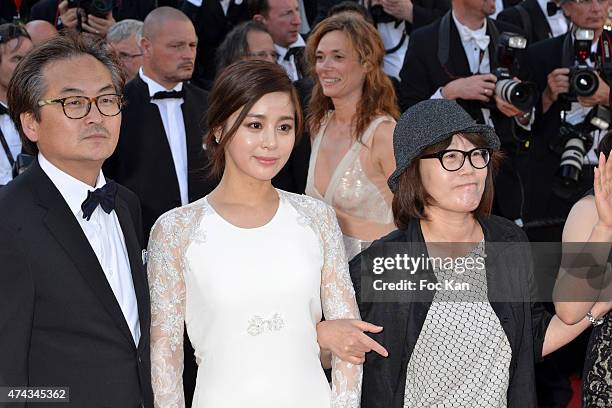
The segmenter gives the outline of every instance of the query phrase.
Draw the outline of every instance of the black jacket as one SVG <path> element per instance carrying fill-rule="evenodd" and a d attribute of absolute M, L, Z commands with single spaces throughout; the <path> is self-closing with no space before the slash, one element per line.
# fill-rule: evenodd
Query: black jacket
<path fill-rule="evenodd" d="M 104 164 L 105 174 L 132 190 L 139 198 L 142 205 L 144 238 L 148 241 L 149 232 L 157 218 L 165 212 L 181 205 L 180 191 L 169 143 L 164 128 L 158 106 L 150 101 L 148 86 L 138 75 L 125 86 L 126 105 L 122 112 L 121 132 L 117 148 L 112 156 Z M 181 105 L 186 135 L 189 203 L 207 195 L 215 187 L 216 181 L 208 178 L 206 169 L 208 162 L 203 146 L 208 93 L 188 83 L 182 83 L 185 92 L 184 103 Z"/>
<path fill-rule="evenodd" d="M 527 36 L 528 44 L 531 45 L 535 43 L 552 37 L 552 32 L 548 20 L 539 5 L 537 0 L 525 0 L 517 5 L 505 9 L 499 13 L 496 19 L 499 21 L 503 21 L 519 27 Z"/>
<path fill-rule="evenodd" d="M 116 21 L 127 19 L 135 19 L 143 22 L 149 12 L 153 10 L 156 6 L 156 0 L 121 0 L 115 2 L 115 6 L 113 9 L 113 16 Z M 30 14 L 30 20 L 45 20 L 55 25 L 57 24 L 58 10 L 58 6 L 61 0 L 41 0 L 32 7 Z"/>
<path fill-rule="evenodd" d="M 512 356 L 509 373 L 508 408 L 536 408 L 536 399 L 534 365 L 540 359 L 546 330 L 552 317 L 537 303 L 531 303 L 533 291 L 530 260 L 528 255 L 511 251 L 512 262 L 494 262 L 495 259 L 504 259 L 509 255 L 500 252 L 499 246 L 492 248 L 488 244 L 497 242 L 518 243 L 527 241 L 525 234 L 513 223 L 500 217 L 493 216 L 479 220 L 485 235 L 486 268 L 489 299 L 500 299 L 510 292 L 527 301 L 511 303 L 490 302 L 500 321 L 512 349 Z M 419 220 L 411 220 L 407 230 L 397 230 L 377 241 L 350 262 L 350 271 L 359 304 L 362 320 L 385 327 L 382 332 L 370 336 L 388 350 L 390 356 L 385 358 L 375 353 L 367 353 L 364 367 L 361 408 L 403 408 L 407 366 L 426 318 L 433 296 L 433 291 L 427 301 L 406 303 L 394 302 L 369 303 L 361 301 L 362 285 L 361 260 L 386 243 L 404 243 L 409 255 L 416 257 L 427 253 Z M 511 263 L 511 270 L 503 268 Z M 371 275 L 371 271 L 365 271 L 366 275 Z"/>
<path fill-rule="evenodd" d="M 149 346 L 150 316 L 149 290 L 141 253 L 143 246 L 139 202 L 134 194 L 120 185 L 116 198 L 116 212 L 125 240 L 138 308 L 141 336 L 136 346 L 123 314 L 96 256 L 75 217 L 60 193 L 36 161 L 28 170 L 0 191 L 0 324 L 0 384 L 16 386 L 69 386 L 69 403 L 60 405 L 68 407 L 153 407 Z"/>
<path fill-rule="evenodd" d="M 233 27 L 242 22 L 249 20 L 247 1 L 245 0 L 238 3 L 233 0 L 231 0 L 229 6 L 227 14 L 224 14 L 220 1 L 204 1 L 200 7 L 197 7 L 185 0 L 181 9 L 192 20 L 198 37 L 198 41 L 195 71 L 193 77 L 194 83 L 204 89 L 211 89 L 216 73 L 216 50 Z"/>

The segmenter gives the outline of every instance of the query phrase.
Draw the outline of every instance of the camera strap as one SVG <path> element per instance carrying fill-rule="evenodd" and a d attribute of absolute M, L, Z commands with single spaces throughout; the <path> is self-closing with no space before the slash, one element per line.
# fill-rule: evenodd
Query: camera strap
<path fill-rule="evenodd" d="M 0 130 L 0 145 L 1 143 L 11 167 L 13 167 L 15 162 L 14 158 L 11 152 L 7 142 L 5 138 L 1 129 Z"/>
<path fill-rule="evenodd" d="M 609 80 L 612 72 L 612 39 L 609 32 L 603 29 L 600 39 L 598 48 L 600 52 L 597 58 L 600 73 L 604 76 L 604 79 Z"/>

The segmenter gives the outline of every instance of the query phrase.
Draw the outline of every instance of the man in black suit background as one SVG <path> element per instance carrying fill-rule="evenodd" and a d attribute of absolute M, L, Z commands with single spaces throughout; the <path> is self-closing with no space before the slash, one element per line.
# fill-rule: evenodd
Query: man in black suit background
<path fill-rule="evenodd" d="M 556 37 L 565 34 L 568 29 L 568 22 L 556 2 L 544 0 L 524 0 L 524 1 L 512 7 L 507 8 L 500 12 L 496 18 L 499 21 L 504 21 L 519 27 L 527 36 L 528 44 L 532 44 L 550 38 Z"/>
<path fill-rule="evenodd" d="M 494 94 L 497 78 L 492 72 L 498 67 L 495 56 L 496 44 L 502 32 L 522 33 L 516 27 L 503 22 L 498 22 L 488 18 L 495 10 L 495 0 L 452 0 L 452 9 L 439 20 L 429 25 L 413 31 L 400 75 L 401 79 L 399 100 L 402 111 L 420 101 L 431 98 L 445 98 L 457 101 L 476 121 L 494 126 L 502 142 L 502 148 L 511 159 L 505 161 L 496 179 L 496 191 L 495 212 L 512 220 L 521 218 L 522 193 L 521 189 L 522 169 L 522 140 L 528 137 L 528 131 L 532 118 L 532 109 L 522 111 Z M 525 80 L 528 76 L 527 66 L 518 59 L 520 69 L 512 74 Z"/>
<path fill-rule="evenodd" d="M 161 7 L 151 12 L 144 22 L 141 46 L 143 53 L 143 65 L 137 76 L 125 86 L 126 106 L 123 113 L 120 139 L 115 153 L 105 164 L 105 170 L 109 175 L 135 192 L 141 201 L 143 214 L 143 231 L 147 240 L 151 227 L 159 216 L 169 210 L 199 199 L 212 190 L 216 183 L 208 178 L 206 169 L 207 161 L 203 147 L 204 128 L 208 93 L 184 81 L 189 80 L 193 73 L 197 42 L 196 34 L 192 23 L 185 14 L 175 8 Z"/>
<path fill-rule="evenodd" d="M 216 75 L 216 64 L 215 55 L 218 48 L 232 28 L 242 22 L 249 20 L 249 14 L 246 0 L 213 1 L 199 0 L 185 0 L 181 7 L 182 11 L 192 20 L 198 37 L 198 45 L 195 70 L 192 81 L 201 88 L 209 90 Z"/>
<path fill-rule="evenodd" d="M 68 34 L 55 38 L 35 49 L 22 60 L 11 81 L 8 94 L 9 111 L 24 143 L 39 156 L 26 172 L 0 192 L 0 385 L 14 387 L 37 386 L 69 387 L 69 403 L 60 405 L 68 407 L 153 407 L 149 351 L 150 307 L 147 280 L 141 251 L 144 246 L 141 232 L 139 202 L 134 194 L 105 177 L 101 170 L 102 164 L 112 153 L 119 138 L 122 79 L 120 72 L 106 48 L 88 36 Z M 10 406 L 26 406 L 21 403 Z"/>
<path fill-rule="evenodd" d="M 556 218 L 562 221 L 566 218 L 572 206 L 593 184 L 594 167 L 597 161 L 594 149 L 605 132 L 597 131 L 590 133 L 594 140 L 593 146 L 586 154 L 579 183 L 575 187 L 561 188 L 558 184 L 559 178 L 555 175 L 559 169 L 560 155 L 553 152 L 550 148 L 551 143 L 560 140 L 561 116 L 562 108 L 566 109 L 566 119 L 573 124 L 580 123 L 595 105 L 609 107 L 609 86 L 599 73 L 600 78 L 598 88 L 594 95 L 589 97 L 578 97 L 577 101 L 568 106 L 562 107 L 562 99 L 569 89 L 569 67 L 574 64 L 574 33 L 569 31 L 566 35 L 542 41 L 529 48 L 528 55 L 533 77 L 541 93 L 541 98 L 534 127 L 534 138 L 529 157 L 529 165 L 533 173 L 527 191 L 529 199 L 527 209 L 529 221 L 539 221 Z M 612 39 L 612 35 L 604 29 L 607 13 L 608 2 L 603 0 L 585 1 L 565 1 L 562 6 L 564 12 L 571 20 L 574 26 L 595 30 L 587 63 L 590 67 L 595 67 L 596 58 L 601 56 L 604 49 L 604 39 L 609 44 Z M 561 222 L 550 227 L 529 231 L 531 239 L 543 241 L 560 241 L 563 223 Z M 556 188 L 550 188 L 554 183 Z"/>

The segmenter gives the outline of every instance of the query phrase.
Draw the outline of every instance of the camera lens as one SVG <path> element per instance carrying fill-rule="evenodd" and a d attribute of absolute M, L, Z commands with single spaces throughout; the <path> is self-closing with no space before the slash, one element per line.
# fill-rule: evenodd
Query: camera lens
<path fill-rule="evenodd" d="M 561 157 L 561 161 L 559 171 L 559 175 L 566 184 L 577 183 L 579 180 L 582 169 L 584 156 L 586 154 L 584 142 L 579 138 L 575 137 L 568 140 L 565 146 L 565 149 Z"/>
<path fill-rule="evenodd" d="M 536 89 L 534 84 L 527 82 L 521 82 L 510 79 L 501 79 L 496 84 L 496 95 L 506 102 L 511 104 L 523 111 L 528 111 L 535 105 L 536 97 Z"/>
<path fill-rule="evenodd" d="M 592 70 L 586 69 L 581 69 L 574 72 L 570 79 L 570 89 L 574 89 L 576 96 L 589 96 L 593 95 L 596 91 L 599 85 L 599 81 L 596 75 Z"/>

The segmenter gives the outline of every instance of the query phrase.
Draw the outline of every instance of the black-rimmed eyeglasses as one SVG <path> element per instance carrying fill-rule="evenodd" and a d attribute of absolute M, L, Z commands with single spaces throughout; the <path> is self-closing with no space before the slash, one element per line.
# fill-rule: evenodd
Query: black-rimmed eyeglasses
<path fill-rule="evenodd" d="M 475 148 L 469 151 L 465 151 L 453 149 L 445 150 L 435 153 L 422 156 L 421 159 L 430 159 L 435 158 L 439 160 L 443 168 L 448 171 L 458 171 L 464 164 L 466 156 L 468 157 L 471 165 L 477 169 L 483 169 L 489 164 L 491 155 L 489 149 L 483 148 Z"/>
<path fill-rule="evenodd" d="M 91 109 L 92 102 L 94 103 L 101 114 L 105 116 L 115 116 L 120 113 L 123 105 L 122 95 L 114 94 L 104 94 L 96 97 L 78 96 L 72 96 L 63 98 L 44 100 L 38 101 L 38 106 L 42 106 L 54 104 L 61 104 L 65 115 L 71 119 L 80 119 L 88 115 Z"/>

